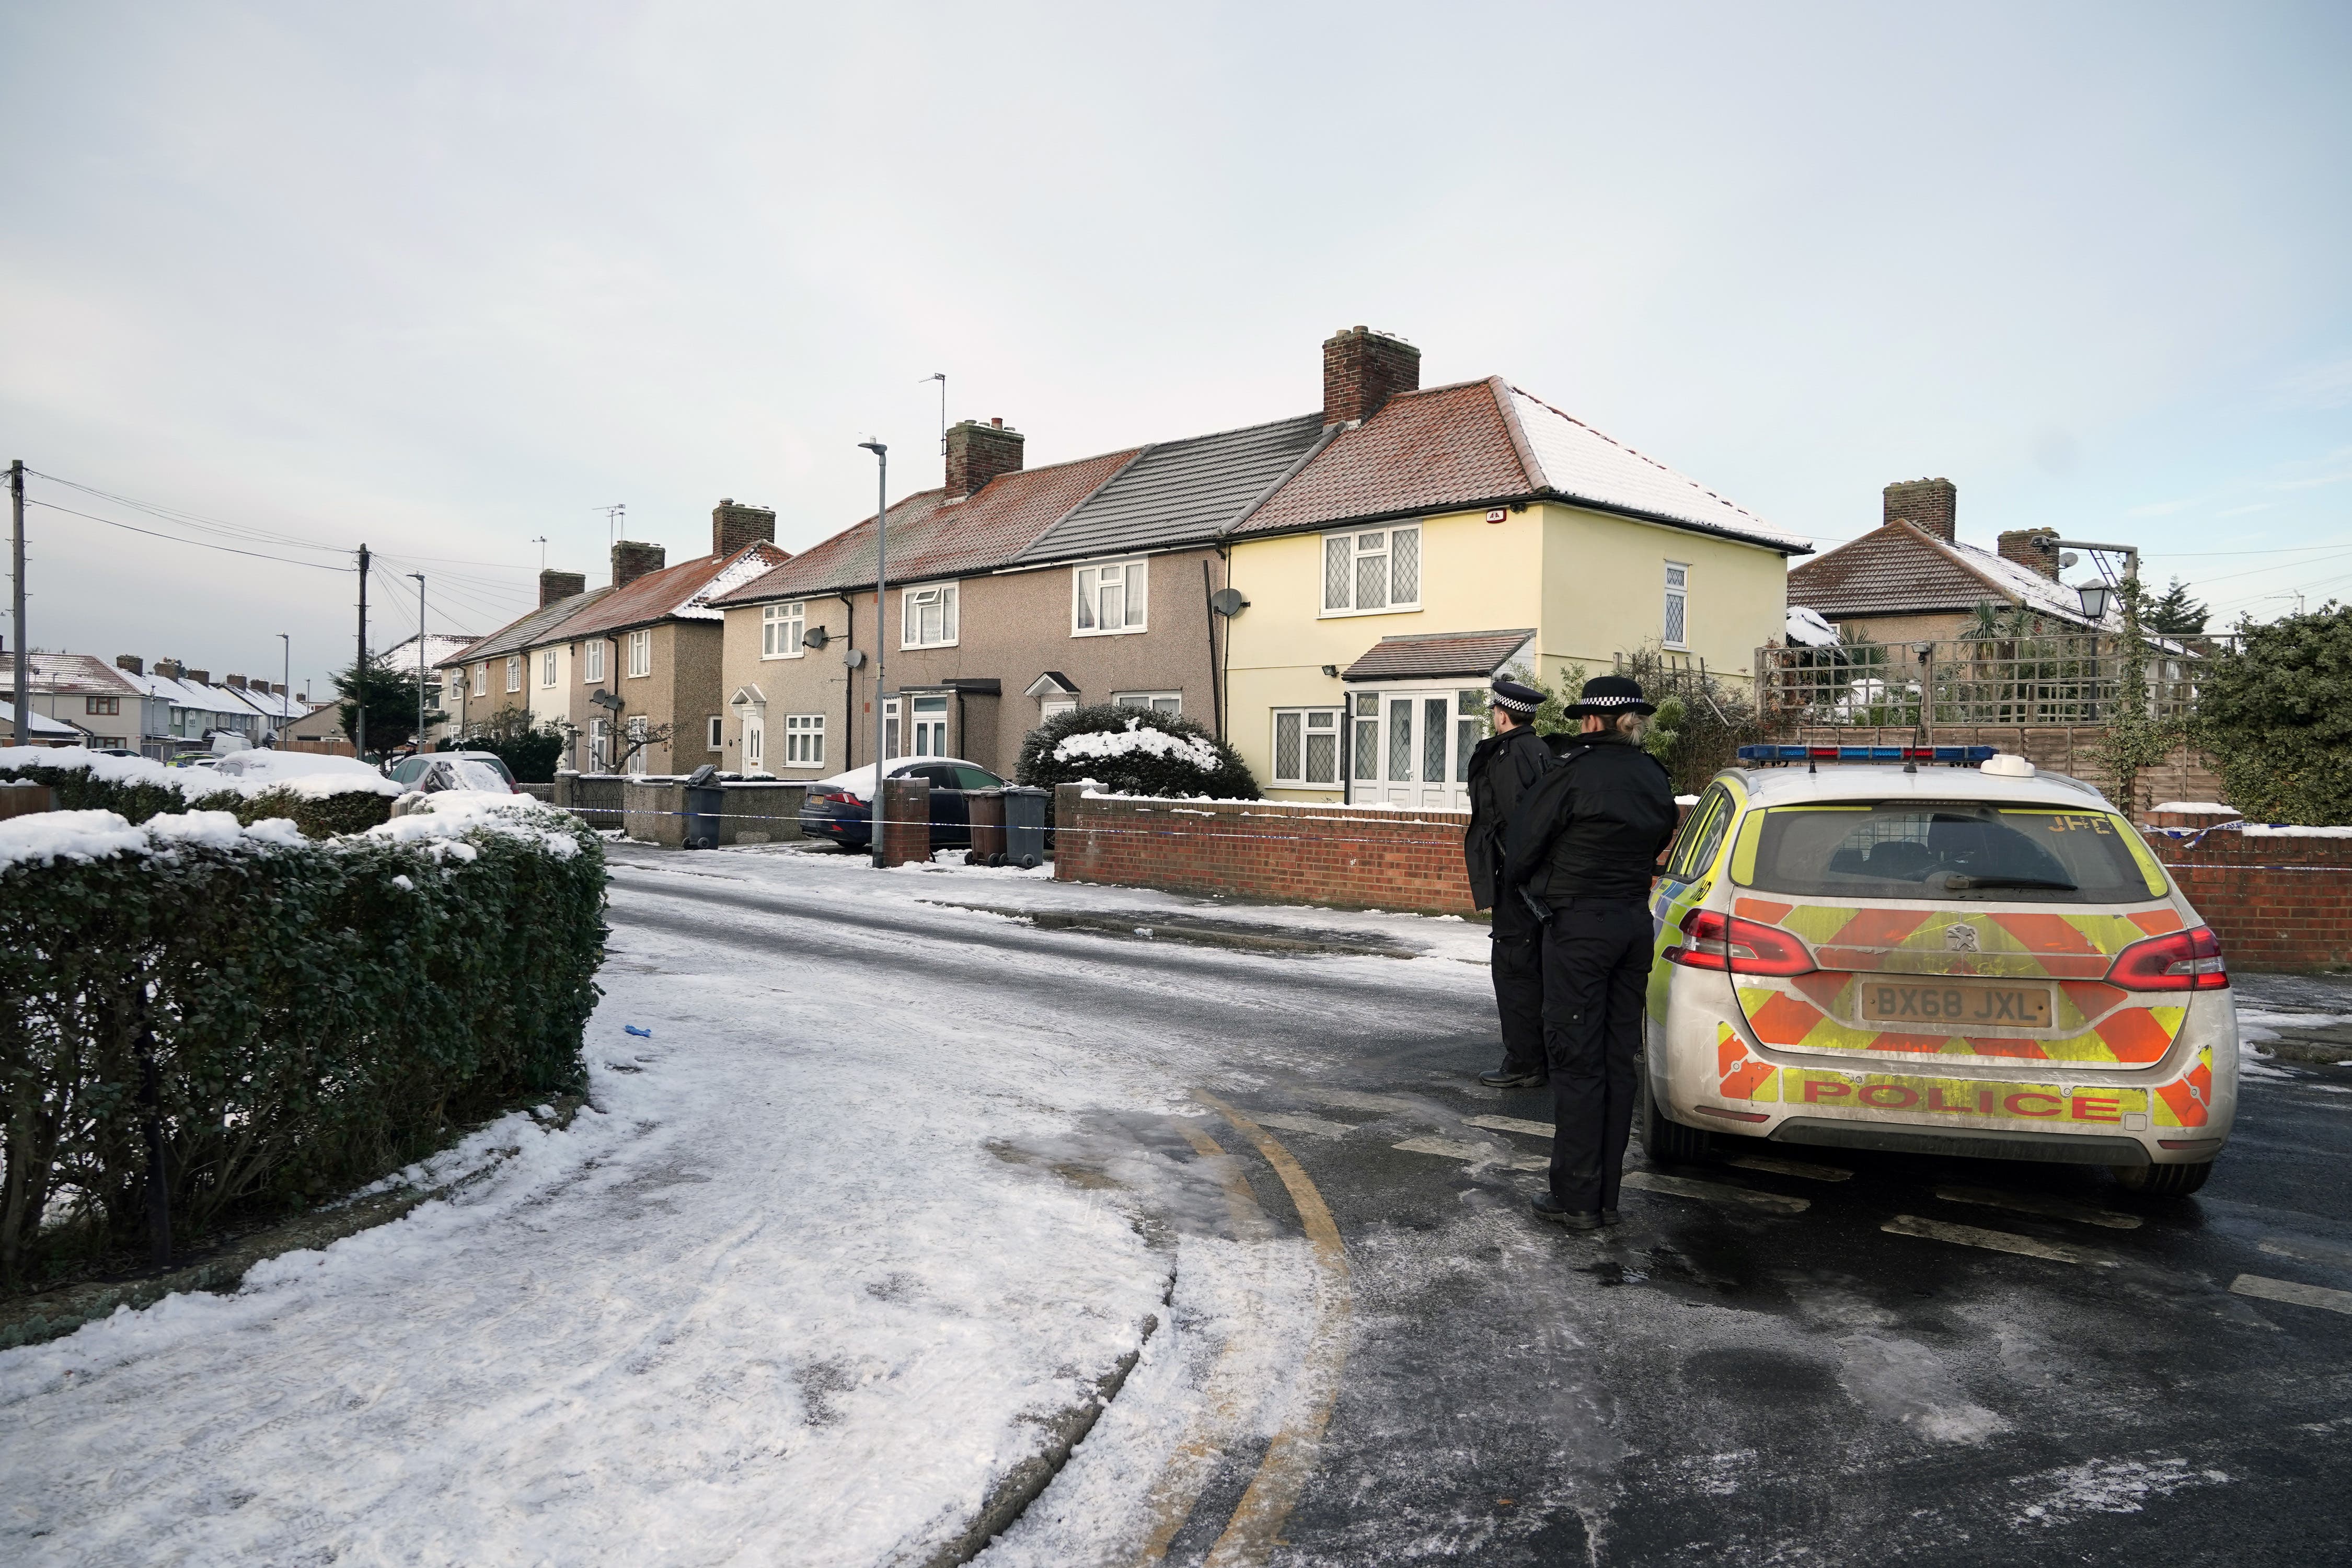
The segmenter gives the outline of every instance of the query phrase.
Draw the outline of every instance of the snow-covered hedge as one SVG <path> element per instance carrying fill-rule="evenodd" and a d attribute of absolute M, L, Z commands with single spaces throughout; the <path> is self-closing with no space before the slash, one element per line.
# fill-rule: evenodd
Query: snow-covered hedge
<path fill-rule="evenodd" d="M 351 759 L 289 752 L 241 752 L 227 760 L 264 761 L 234 773 L 208 767 L 169 767 L 150 759 L 120 757 L 79 748 L 0 748 L 0 780 L 16 779 L 47 784 L 62 808 L 111 811 L 136 824 L 167 812 L 226 811 L 247 825 L 270 818 L 289 819 L 311 838 L 361 831 L 388 820 L 391 801 L 401 793 L 399 786 Z"/>
<path fill-rule="evenodd" d="M 523 796 L 449 793 L 369 832 L 313 843 L 280 817 L 246 824 L 226 810 L 159 813 L 136 825 L 110 810 L 59 811 L 0 821 L 0 1281 L 37 1284 L 62 1248 L 102 1250 L 137 1242 L 147 1226 L 151 1126 L 160 1138 L 175 1246 L 233 1215 L 281 1212 L 363 1184 L 417 1157 L 446 1127 L 573 1086 L 601 955 L 604 866 L 600 839 L 576 818 Z"/>
<path fill-rule="evenodd" d="M 1087 779 L 1112 792 L 1132 795 L 1256 799 L 1261 793 L 1237 753 L 1192 720 L 1151 710 L 1109 706 L 1081 707 L 1049 720 L 1025 737 L 1016 768 L 1020 784 L 1048 787 Z"/>

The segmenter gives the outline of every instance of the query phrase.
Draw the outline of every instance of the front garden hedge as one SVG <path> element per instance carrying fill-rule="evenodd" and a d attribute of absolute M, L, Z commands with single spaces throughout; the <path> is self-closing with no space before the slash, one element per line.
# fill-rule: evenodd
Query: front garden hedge
<path fill-rule="evenodd" d="M 388 820 L 396 790 L 340 789 L 331 793 L 269 784 L 247 785 L 201 768 L 169 768 L 141 759 L 103 758 L 104 769 L 86 752 L 69 748 L 52 756 L 29 749 L 11 751 L 0 765 L 0 780 L 17 780 L 48 785 L 59 808 L 109 810 L 137 825 L 161 814 L 195 810 L 227 811 L 247 825 L 272 818 L 291 819 L 307 837 L 317 838 L 365 830 Z"/>
<path fill-rule="evenodd" d="M 583 1034 L 596 996 L 605 876 L 601 841 L 575 818 L 522 799 L 494 809 L 475 801 L 441 820 L 404 817 L 365 835 L 309 843 L 280 820 L 244 829 L 225 813 L 164 814 L 138 827 L 105 812 L 51 813 L 0 822 L 0 1283 L 35 1285 L 68 1263 L 137 1244 L 150 1234 L 151 1134 L 160 1141 L 172 1235 L 178 1246 L 229 1219 L 285 1213 L 364 1184 L 440 1144 L 451 1127 L 579 1086 Z"/>
<path fill-rule="evenodd" d="M 1015 769 L 1018 783 L 1051 789 L 1061 784 L 1090 780 L 1114 793 L 1138 795 L 1258 800 L 1260 790 L 1239 753 L 1196 721 L 1176 714 L 1133 707 L 1098 705 L 1076 708 L 1047 720 L 1024 738 Z"/>

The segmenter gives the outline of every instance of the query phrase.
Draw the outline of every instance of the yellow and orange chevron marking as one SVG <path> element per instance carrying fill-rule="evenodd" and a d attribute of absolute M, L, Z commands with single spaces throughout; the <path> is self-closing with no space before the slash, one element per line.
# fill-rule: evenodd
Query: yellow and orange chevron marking
<path fill-rule="evenodd" d="M 2199 1051 L 2195 1065 L 2178 1081 L 2158 1087 L 2154 1121 L 2158 1127 L 2201 1127 L 2208 1123 L 2212 1092 L 2211 1052 L 2210 1047 Z"/>

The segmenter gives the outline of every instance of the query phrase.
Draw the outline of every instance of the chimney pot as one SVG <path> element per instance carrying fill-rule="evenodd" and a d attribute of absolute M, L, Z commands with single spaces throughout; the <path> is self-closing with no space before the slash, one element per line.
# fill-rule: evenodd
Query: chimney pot
<path fill-rule="evenodd" d="M 541 573 L 539 582 L 539 605 L 543 608 L 562 599 L 577 595 L 586 591 L 586 579 L 584 574 L 546 569 Z"/>
<path fill-rule="evenodd" d="M 1956 542 L 1957 488 L 1948 479 L 1937 478 L 1889 483 L 1883 491 L 1883 524 L 1905 521 L 1946 542 Z"/>
<path fill-rule="evenodd" d="M 1000 428 L 1003 427 L 1003 419 L 1000 416 L 992 416 L 991 420 L 992 427 Z"/>
<path fill-rule="evenodd" d="M 624 587 L 642 576 L 663 569 L 666 562 L 666 549 L 662 545 L 646 542 L 622 540 L 612 546 L 612 582 L 615 590 Z"/>
<path fill-rule="evenodd" d="M 1360 325 L 1337 333 L 1323 343 L 1324 404 L 1323 419 L 1326 426 L 1370 420 L 1393 395 L 1418 390 L 1420 350 L 1390 334 L 1372 332 Z"/>
<path fill-rule="evenodd" d="M 1001 417 L 985 426 L 975 420 L 965 420 L 950 427 L 947 434 L 945 490 L 948 498 L 954 500 L 977 491 L 997 476 L 1022 470 L 1024 437 L 1018 431 L 1003 426 Z"/>
<path fill-rule="evenodd" d="M 144 675 L 143 660 L 138 656 L 122 655 L 118 657 L 115 662 L 116 667 L 135 675 Z"/>
<path fill-rule="evenodd" d="M 739 504 L 731 499 L 723 499 L 712 513 L 712 555 L 729 556 L 755 542 L 773 542 L 775 529 L 775 511 L 746 502 Z"/>

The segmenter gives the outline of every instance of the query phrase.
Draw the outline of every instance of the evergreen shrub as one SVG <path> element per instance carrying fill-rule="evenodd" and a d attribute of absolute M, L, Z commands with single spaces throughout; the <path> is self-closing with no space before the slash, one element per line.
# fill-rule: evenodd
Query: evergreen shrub
<path fill-rule="evenodd" d="M 284 832 L 238 835 L 225 818 L 170 818 L 142 830 L 113 825 L 129 847 L 100 846 L 84 858 L 19 859 L 0 868 L 0 1283 L 36 1285 L 62 1263 L 137 1243 L 146 1223 L 151 1122 L 162 1138 L 174 1247 L 229 1220 L 284 1214 L 373 1180 L 440 1144 L 448 1129 L 579 1085 L 583 1031 L 596 997 L 605 874 L 601 840 L 570 815 L 542 809 L 513 824 L 454 824 L 460 837 L 404 842 L 388 833 L 307 844 Z M 70 829 L 54 815 L 20 817 L 0 828 L 0 841 Z"/>
<path fill-rule="evenodd" d="M 388 820 L 394 796 L 362 790 L 312 796 L 278 786 L 250 794 L 200 769 L 172 769 L 163 780 L 110 780 L 90 768 L 12 762 L 0 765 L 0 780 L 15 779 L 49 785 L 58 809 L 112 811 L 135 826 L 159 815 L 200 810 L 230 812 L 244 826 L 269 818 L 289 818 L 310 838 L 361 832 Z"/>
<path fill-rule="evenodd" d="M 1016 766 L 1017 783 L 1050 789 L 1061 784 L 1090 779 L 1117 794 L 1168 797 L 1262 798 L 1246 765 L 1230 745 L 1218 741 L 1202 725 L 1183 716 L 1139 708 L 1098 705 L 1077 708 L 1050 719 L 1025 736 Z"/>
<path fill-rule="evenodd" d="M 2233 805 L 2249 820 L 2309 826 L 2352 826 L 2352 607 L 2330 603 L 2319 610 L 2246 627 L 2236 649 L 2221 651 L 2199 676 L 2194 738 L 2214 760 Z"/>

